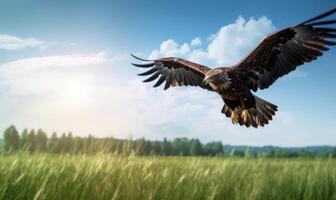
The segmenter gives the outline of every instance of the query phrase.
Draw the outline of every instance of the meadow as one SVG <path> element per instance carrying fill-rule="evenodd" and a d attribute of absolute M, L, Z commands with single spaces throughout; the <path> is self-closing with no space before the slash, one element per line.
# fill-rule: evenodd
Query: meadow
<path fill-rule="evenodd" d="M 243 200 L 266 199 L 336 199 L 336 160 L 332 159 L 319 158 L 301 159 L 242 158 L 204 157 L 154 157 L 124 156 L 108 154 L 82 155 L 27 154 L 22 152 L 16 154 L 0 156 L 0 199 L 60 199 L 169 199 L 226 199 L 230 200 L 239 199 Z"/>

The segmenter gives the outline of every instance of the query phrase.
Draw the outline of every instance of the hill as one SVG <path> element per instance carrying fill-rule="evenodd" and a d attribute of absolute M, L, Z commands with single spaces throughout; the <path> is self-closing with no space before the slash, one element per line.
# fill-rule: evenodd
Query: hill
<path fill-rule="evenodd" d="M 295 153 L 293 152 L 305 152 L 317 155 L 326 154 L 327 154 L 335 150 L 335 146 L 326 145 L 316 146 L 296 147 L 283 147 L 268 145 L 270 146 L 264 146 L 258 147 L 258 146 L 238 145 L 223 145 L 225 154 L 227 155 L 231 154 L 236 151 L 241 152 L 247 152 L 250 154 L 260 155 L 261 154 L 268 154 L 272 152 L 279 152 L 283 151 Z"/>

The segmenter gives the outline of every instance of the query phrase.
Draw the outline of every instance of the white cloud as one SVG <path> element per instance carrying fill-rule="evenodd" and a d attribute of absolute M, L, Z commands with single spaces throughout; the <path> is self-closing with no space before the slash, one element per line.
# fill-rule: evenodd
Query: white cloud
<path fill-rule="evenodd" d="M 200 38 L 194 38 L 189 46 L 186 42 L 180 45 L 172 39 L 167 40 L 162 43 L 159 50 L 153 50 L 149 57 L 151 59 L 160 57 L 173 56 L 185 58 L 197 62 L 202 62 L 209 65 L 231 65 L 237 62 L 245 56 L 248 52 L 254 48 L 263 37 L 270 33 L 275 29 L 271 21 L 266 17 L 261 17 L 257 19 L 251 18 L 247 21 L 241 16 L 239 16 L 235 23 L 223 26 L 217 33 L 210 35 L 206 50 L 199 47 L 202 43 Z"/>
<path fill-rule="evenodd" d="M 191 53 L 190 51 L 189 57 L 188 59 L 194 62 L 203 63 L 203 64 L 207 64 L 209 63 L 210 65 L 211 61 L 208 58 L 208 53 L 204 51 L 201 49 L 194 49 Z"/>
<path fill-rule="evenodd" d="M 192 39 L 191 44 L 190 43 L 191 47 L 196 47 L 202 45 L 202 42 L 200 38 L 199 37 L 195 37 L 197 38 Z"/>
<path fill-rule="evenodd" d="M 0 82 L 3 86 L 7 87 L 9 92 L 18 95 L 26 95 L 46 93 L 62 90 L 67 87 L 67 83 L 76 81 L 79 82 L 83 82 L 92 78 L 89 73 L 77 75 L 78 71 L 72 69 L 75 67 L 81 67 L 98 65 L 110 61 L 105 52 L 101 52 L 93 55 L 80 55 L 80 54 L 56 56 L 37 57 L 27 58 L 5 63 L 0 65 Z"/>
<path fill-rule="evenodd" d="M 190 53 L 190 48 L 188 44 L 186 43 L 182 44 L 181 46 L 171 39 L 170 39 L 163 42 L 162 43 L 159 50 L 153 50 L 153 51 L 150 56 L 150 58 L 156 58 L 158 57 L 170 55 L 171 56 L 185 56 Z"/>
<path fill-rule="evenodd" d="M 47 42 L 34 38 L 22 38 L 15 36 L 4 34 L 0 34 L 0 49 L 11 50 L 18 50 L 28 48 L 37 48 L 44 49 L 54 43 L 55 42 Z"/>
<path fill-rule="evenodd" d="M 218 64 L 225 65 L 231 65 L 237 62 L 241 59 L 242 55 L 246 54 L 261 40 L 264 35 L 271 33 L 274 29 L 271 20 L 267 19 L 266 17 L 262 17 L 256 20 L 254 18 L 250 18 L 247 22 L 242 16 L 239 16 L 235 23 L 222 27 L 218 33 L 214 37 L 208 47 L 208 55 L 210 59 L 215 60 Z"/>

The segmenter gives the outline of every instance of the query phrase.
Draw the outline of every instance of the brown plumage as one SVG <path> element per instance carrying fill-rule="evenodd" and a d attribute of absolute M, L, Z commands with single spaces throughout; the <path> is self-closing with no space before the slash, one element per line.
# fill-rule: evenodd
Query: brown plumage
<path fill-rule="evenodd" d="M 224 102 L 224 106 L 221 112 L 231 119 L 233 123 L 253 127 L 263 126 L 269 123 L 277 110 L 277 106 L 270 103 L 252 94 L 251 90 L 255 92 L 259 89 L 263 89 L 267 88 L 271 85 L 279 78 L 294 70 L 298 66 L 316 59 L 323 54 L 323 52 L 329 50 L 327 46 L 336 45 L 336 29 L 325 26 L 336 24 L 336 20 L 328 20 L 322 21 L 320 20 L 336 12 L 336 8 L 325 13 L 294 26 L 283 29 L 269 35 L 262 40 L 259 45 L 237 64 L 229 67 L 211 68 L 179 58 L 171 57 L 163 58 L 155 60 L 145 60 L 132 55 L 135 59 L 151 62 L 146 64 L 132 64 L 138 67 L 145 68 L 149 68 L 149 70 L 138 75 L 143 76 L 150 75 L 150 77 L 143 82 L 149 82 L 158 79 L 154 86 L 157 87 L 165 82 L 164 90 L 172 86 L 198 86 L 205 89 L 216 92 L 220 95 Z"/>

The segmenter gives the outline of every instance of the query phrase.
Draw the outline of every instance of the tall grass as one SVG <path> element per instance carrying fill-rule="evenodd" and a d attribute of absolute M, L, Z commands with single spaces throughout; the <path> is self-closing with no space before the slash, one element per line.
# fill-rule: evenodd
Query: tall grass
<path fill-rule="evenodd" d="M 33 155 L 21 154 L 0 156 L 0 199 L 46 199 L 50 200 L 57 199 L 95 199 L 175 199 L 226 199 L 230 200 L 239 199 L 245 200 L 264 199 L 280 200 L 291 199 L 336 199 L 336 160 L 318 159 L 296 159 L 214 158 L 176 157 L 151 157 L 119 156 L 103 154 L 93 155 L 60 155 L 38 154 Z"/>

